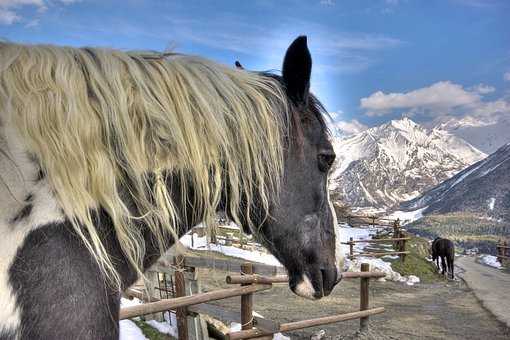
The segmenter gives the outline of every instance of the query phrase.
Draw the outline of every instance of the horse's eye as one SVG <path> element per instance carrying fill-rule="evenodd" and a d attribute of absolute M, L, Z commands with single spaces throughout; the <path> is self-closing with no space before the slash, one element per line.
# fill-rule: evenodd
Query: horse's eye
<path fill-rule="evenodd" d="M 336 154 L 332 150 L 330 151 L 325 151 L 318 154 L 318 166 L 320 171 L 325 172 L 329 171 L 336 157 Z"/>

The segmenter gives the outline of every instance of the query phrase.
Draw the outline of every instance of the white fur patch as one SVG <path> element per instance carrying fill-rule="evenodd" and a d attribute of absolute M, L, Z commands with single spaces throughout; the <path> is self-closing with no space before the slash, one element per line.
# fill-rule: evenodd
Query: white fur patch
<path fill-rule="evenodd" d="M 0 307 L 0 330 L 15 331 L 20 327 L 20 311 L 16 303 L 16 294 L 9 282 L 9 270 L 15 258 L 17 252 L 29 232 L 38 226 L 53 222 L 63 221 L 64 218 L 61 213 L 58 204 L 45 180 L 35 182 L 38 170 L 34 162 L 29 159 L 26 151 L 18 136 L 13 129 L 9 129 L 5 124 L 0 132 L 0 147 L 3 152 L 0 155 Z M 12 221 L 26 204 L 31 204 L 32 208 L 28 216 L 15 223 Z M 31 193 L 32 198 L 30 202 L 24 202 L 25 198 Z"/>
<path fill-rule="evenodd" d="M 311 299 L 315 300 L 316 298 L 314 297 L 315 291 L 312 284 L 310 280 L 306 274 L 304 274 L 300 283 L 296 285 L 294 292 L 299 296 L 309 299 Z"/>
<path fill-rule="evenodd" d="M 335 233 L 335 256 L 338 275 L 340 274 L 344 266 L 344 256 L 341 247 L 341 239 L 339 234 L 340 230 L 337 225 L 338 223 L 336 212 L 330 198 L 329 185 L 329 173 L 326 186 L 327 195 L 327 199 L 331 212 L 333 219 L 333 226 Z"/>

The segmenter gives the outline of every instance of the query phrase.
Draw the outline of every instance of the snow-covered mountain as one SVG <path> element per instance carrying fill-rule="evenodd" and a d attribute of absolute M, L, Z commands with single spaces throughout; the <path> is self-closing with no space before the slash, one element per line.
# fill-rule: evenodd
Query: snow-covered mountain
<path fill-rule="evenodd" d="M 475 162 L 483 159 L 486 155 L 463 140 L 441 129 L 428 130 L 405 117 L 400 120 L 393 120 L 380 126 L 371 128 L 353 136 L 341 139 L 334 139 L 333 144 L 338 158 L 330 178 L 330 187 L 335 197 L 355 207 L 381 207 L 388 208 L 414 198 Z"/>
<path fill-rule="evenodd" d="M 455 118 L 450 118 L 437 124 L 436 129 L 448 132 L 467 141 L 469 143 L 478 149 L 485 153 L 490 154 L 494 152 L 500 147 L 510 142 L 510 134 L 507 132 L 510 131 L 510 115 L 499 115 L 501 116 L 480 118 L 479 117 L 467 116 L 459 119 Z"/>
<path fill-rule="evenodd" d="M 486 158 L 474 164 L 423 194 L 423 195 L 408 202 L 404 202 L 401 207 L 406 210 L 414 210 L 426 208 L 422 213 L 436 213 L 463 212 L 467 211 L 481 214 L 490 217 L 510 221 L 510 143 L 505 145 Z"/>

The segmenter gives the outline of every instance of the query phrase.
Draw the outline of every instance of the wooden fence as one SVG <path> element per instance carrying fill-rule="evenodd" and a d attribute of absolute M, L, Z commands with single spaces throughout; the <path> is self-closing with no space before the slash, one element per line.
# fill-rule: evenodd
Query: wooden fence
<path fill-rule="evenodd" d="M 497 258 L 498 260 L 502 265 L 505 264 L 505 261 L 510 261 L 510 250 L 509 252 L 510 246 L 508 245 L 508 241 L 504 241 L 500 240 L 500 241 L 497 245 Z"/>
<path fill-rule="evenodd" d="M 399 219 L 392 219 L 379 216 L 371 215 L 362 215 L 350 214 L 348 215 L 338 216 L 338 221 L 346 223 L 351 226 L 362 225 L 366 225 L 374 227 L 378 226 L 383 227 L 392 227 L 396 223 L 400 224 L 406 221 L 402 221 Z"/>
<path fill-rule="evenodd" d="M 372 257 L 378 257 L 390 255 L 398 255 L 403 262 L 405 262 L 405 256 L 410 253 L 406 249 L 406 245 L 408 240 L 411 238 L 407 236 L 405 231 L 400 227 L 398 220 L 393 223 L 392 227 L 393 231 L 393 238 L 386 238 L 363 240 L 355 240 L 351 237 L 348 242 L 341 243 L 344 244 L 349 245 L 349 258 L 352 259 L 355 257 L 363 256 Z M 354 253 L 354 245 L 357 243 L 393 243 L 393 247 L 394 251 L 368 252 Z"/>
<path fill-rule="evenodd" d="M 217 267 L 230 269 L 239 267 L 240 275 L 230 275 L 226 277 L 226 284 L 239 286 L 186 296 L 185 272 L 194 268 L 187 267 L 191 262 L 202 266 L 208 261 L 200 261 L 196 258 L 179 256 L 175 258 L 171 268 L 160 263 L 156 266 L 156 270 L 173 271 L 175 286 L 175 298 L 165 299 L 158 299 L 152 296 L 147 296 L 147 290 L 139 289 L 128 289 L 124 294 L 142 299 L 148 303 L 121 308 L 120 319 L 124 319 L 172 310 L 176 312 L 178 334 L 180 339 L 208 339 L 206 327 L 202 324 L 200 334 L 196 333 L 198 327 L 192 328 L 189 324 L 190 318 L 199 314 L 228 318 L 232 321 L 240 322 L 242 326 L 241 331 L 225 333 L 225 339 L 272 339 L 272 334 L 356 319 L 360 319 L 360 330 L 368 329 L 369 316 L 384 313 L 384 307 L 369 308 L 369 279 L 385 277 L 384 273 L 370 272 L 368 264 L 364 263 L 361 267 L 361 272 L 342 272 L 342 279 L 360 279 L 360 307 L 358 311 L 286 323 L 281 323 L 253 316 L 254 293 L 270 289 L 274 283 L 288 283 L 288 277 L 283 274 L 283 268 L 275 269 L 270 266 L 226 260 L 215 260 Z M 236 296 L 241 296 L 240 316 L 208 303 L 209 302 Z"/>

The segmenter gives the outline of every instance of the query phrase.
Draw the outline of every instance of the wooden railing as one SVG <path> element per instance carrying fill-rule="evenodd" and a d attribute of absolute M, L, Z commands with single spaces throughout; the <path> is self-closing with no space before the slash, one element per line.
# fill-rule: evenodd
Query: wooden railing
<path fill-rule="evenodd" d="M 373 226 L 373 227 L 377 226 L 386 227 L 392 227 L 396 223 L 400 224 L 406 221 L 402 221 L 398 219 L 392 219 L 379 216 L 371 215 L 362 215 L 350 214 L 348 215 L 338 216 L 338 221 L 346 223 L 349 225 L 353 225 L 357 224 Z"/>
<path fill-rule="evenodd" d="M 400 228 L 399 224 L 395 223 L 393 226 L 393 238 L 370 239 L 366 240 L 355 240 L 351 237 L 348 242 L 341 243 L 344 244 L 349 245 L 349 258 L 352 259 L 356 257 L 362 256 L 373 257 L 378 257 L 390 255 L 398 255 L 403 262 L 405 262 L 406 255 L 410 253 L 410 252 L 406 250 L 406 246 L 407 242 L 411 238 L 406 236 L 406 232 Z M 357 243 L 393 243 L 393 247 L 394 251 L 368 252 L 354 253 L 354 245 Z"/>
<path fill-rule="evenodd" d="M 288 276 L 280 274 L 268 276 L 257 272 L 257 269 L 266 269 L 257 264 L 243 263 L 240 267 L 240 275 L 227 275 L 226 284 L 239 284 L 240 286 L 186 296 L 182 296 L 186 289 L 176 288 L 176 297 L 169 299 L 159 299 L 147 296 L 146 290 L 127 289 L 123 295 L 136 297 L 144 301 L 152 301 L 144 304 L 121 308 L 120 319 L 124 319 L 171 310 L 176 312 L 179 339 L 186 340 L 188 336 L 187 316 L 191 313 L 200 313 L 204 312 L 209 315 L 217 311 L 224 316 L 229 313 L 222 313 L 217 306 L 208 305 L 208 302 L 241 295 L 240 320 L 242 327 L 241 331 L 226 333 L 226 338 L 231 340 L 238 339 L 263 338 L 279 332 L 286 332 L 316 326 L 334 323 L 347 320 L 360 319 L 360 329 L 365 331 L 368 327 L 369 317 L 384 312 L 384 307 L 369 308 L 369 281 L 373 278 L 382 278 L 386 274 L 377 272 L 370 272 L 368 264 L 364 263 L 361 267 L 361 272 L 342 272 L 342 279 L 360 279 L 360 310 L 352 312 L 286 323 L 280 323 L 254 316 L 253 314 L 254 294 L 266 290 L 271 289 L 273 284 L 280 283 L 288 283 Z M 196 260 L 181 256 L 172 261 L 176 285 L 184 286 L 183 271 L 187 269 L 184 265 Z"/>
<path fill-rule="evenodd" d="M 500 241 L 497 245 L 497 258 L 498 260 L 502 265 L 505 264 L 505 261 L 510 261 L 510 250 L 509 252 L 510 246 L 508 245 L 508 241 L 504 241 L 500 240 Z"/>

